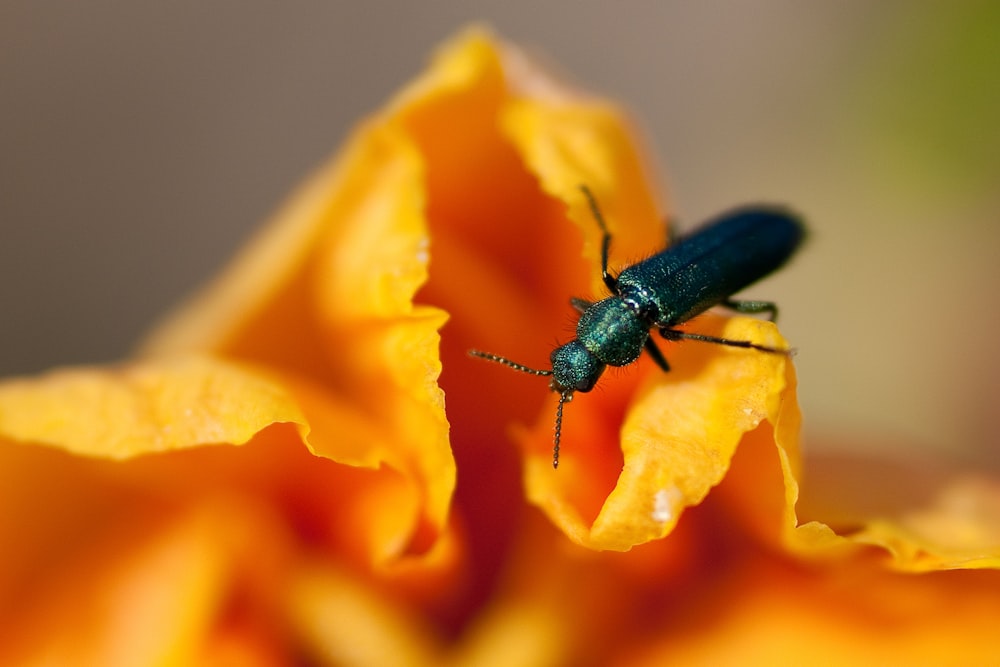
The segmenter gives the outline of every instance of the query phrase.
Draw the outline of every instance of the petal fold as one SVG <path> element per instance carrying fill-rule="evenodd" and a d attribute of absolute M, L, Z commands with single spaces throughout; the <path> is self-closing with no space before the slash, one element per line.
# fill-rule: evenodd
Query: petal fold
<path fill-rule="evenodd" d="M 826 556 L 833 550 L 867 550 L 883 554 L 888 567 L 906 572 L 928 572 L 958 569 L 1000 569 L 1000 481 L 986 474 L 957 471 L 948 466 L 912 455 L 905 462 L 901 453 L 896 460 L 881 459 L 844 452 L 820 452 L 807 458 L 806 479 L 802 501 L 797 509 L 804 523 L 796 528 L 790 522 L 784 535 L 786 546 L 793 551 L 809 556 Z"/>

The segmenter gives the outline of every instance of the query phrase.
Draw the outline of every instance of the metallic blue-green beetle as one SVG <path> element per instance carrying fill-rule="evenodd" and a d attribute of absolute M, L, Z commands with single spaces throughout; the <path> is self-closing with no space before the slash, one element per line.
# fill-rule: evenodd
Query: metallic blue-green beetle
<path fill-rule="evenodd" d="M 575 339 L 554 349 L 550 357 L 552 370 L 533 369 L 495 354 L 471 350 L 470 355 L 503 364 L 521 372 L 551 377 L 550 388 L 560 394 L 556 416 L 552 467 L 558 467 L 563 408 L 575 392 L 590 392 L 607 366 L 624 366 L 635 362 L 644 349 L 665 372 L 670 366 L 649 334 L 654 327 L 666 340 L 695 340 L 785 355 L 788 350 L 678 330 L 674 327 L 718 304 L 742 313 L 768 313 L 773 320 L 778 311 L 775 303 L 763 301 L 735 301 L 730 296 L 780 268 L 800 245 L 806 232 L 800 220 L 783 207 L 757 205 L 738 208 L 723 215 L 659 253 L 622 270 L 616 278 L 607 271 L 611 237 L 595 199 L 586 187 L 581 187 L 602 233 L 602 277 L 612 295 L 594 303 L 574 298 L 570 302 L 580 312 Z"/>

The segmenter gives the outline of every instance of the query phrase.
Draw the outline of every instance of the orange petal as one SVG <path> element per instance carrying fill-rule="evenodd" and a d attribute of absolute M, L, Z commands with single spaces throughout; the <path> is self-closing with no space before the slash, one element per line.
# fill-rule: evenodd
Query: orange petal
<path fill-rule="evenodd" d="M 810 665 L 903 664 L 936 665 L 968 665 L 991 664 L 997 659 L 996 629 L 1000 619 L 1000 576 L 994 572 L 943 572 L 921 576 L 894 574 L 856 562 L 849 567 L 798 569 L 780 563 L 746 562 L 723 575 L 709 595 L 690 600 L 679 623 L 663 628 L 653 641 L 617 662 L 624 665 L 806 664 Z"/>
<path fill-rule="evenodd" d="M 165 519 L 154 512 L 144 514 L 144 520 L 92 528 L 102 537 L 94 549 L 74 552 L 59 575 L 44 583 L 15 613 L 4 616 L 5 641 L 0 650 L 2 664 L 79 664 L 121 666 L 144 664 L 227 664 L 219 660 L 253 656 L 248 665 L 279 664 L 277 658 L 287 651 L 281 632 L 267 624 L 267 608 L 282 583 L 278 575 L 287 547 L 286 535 L 269 514 L 246 504 L 215 502 L 176 518 Z"/>
<path fill-rule="evenodd" d="M 507 558 L 500 585 L 458 640 L 451 664 L 464 666 L 618 664 L 630 647 L 640 643 L 653 627 L 660 636 L 673 631 L 657 625 L 661 618 L 685 614 L 681 598 L 687 594 L 697 595 L 697 587 L 687 587 L 704 556 L 694 553 L 689 539 L 663 541 L 637 549 L 626 555 L 609 552 L 600 553 L 568 543 L 560 532 L 536 512 L 525 521 Z"/>

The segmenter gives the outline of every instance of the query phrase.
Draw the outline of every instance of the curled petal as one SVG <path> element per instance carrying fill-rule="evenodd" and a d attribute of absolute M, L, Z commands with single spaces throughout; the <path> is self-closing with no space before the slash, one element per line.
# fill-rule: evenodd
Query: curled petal
<path fill-rule="evenodd" d="M 532 91 L 536 96 L 516 100 L 508 106 L 503 117 L 505 131 L 545 192 L 564 201 L 568 205 L 570 218 L 582 231 L 588 241 L 584 253 L 591 266 L 591 293 L 595 295 L 607 294 L 601 277 L 600 254 L 601 241 L 600 230 L 579 189 L 584 185 L 593 192 L 612 235 L 612 264 L 634 261 L 662 248 L 666 241 L 666 226 L 661 218 L 662 210 L 647 176 L 644 160 L 635 142 L 634 133 L 623 113 L 609 103 L 568 93 L 552 94 L 557 84 L 548 83 L 539 94 L 540 83 L 535 82 Z"/>
<path fill-rule="evenodd" d="M 798 413 L 787 356 L 686 342 L 671 357 L 672 372 L 647 375 L 645 386 L 631 397 L 616 395 L 612 407 L 595 405 L 599 399 L 609 403 L 607 397 L 594 396 L 595 400 L 575 401 L 566 419 L 576 421 L 590 418 L 578 416 L 579 411 L 626 412 L 620 433 L 604 428 L 597 432 L 585 426 L 582 432 L 568 427 L 564 436 L 565 463 L 555 475 L 549 466 L 548 429 L 537 428 L 528 439 L 528 493 L 572 539 L 594 549 L 625 550 L 671 533 L 685 508 L 700 504 L 712 488 L 723 480 L 740 443 L 763 427 L 774 449 L 796 464 Z M 725 321 L 703 316 L 690 325 L 695 331 L 782 348 L 787 346 L 773 325 L 744 317 Z M 588 498 L 573 488 L 580 477 L 592 476 L 610 486 L 591 485 Z M 621 440 L 621 465 L 616 469 L 613 451 Z"/>

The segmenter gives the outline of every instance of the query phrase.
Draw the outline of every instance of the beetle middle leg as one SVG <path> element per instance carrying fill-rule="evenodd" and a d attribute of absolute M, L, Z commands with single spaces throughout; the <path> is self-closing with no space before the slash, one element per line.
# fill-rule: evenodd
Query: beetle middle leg
<path fill-rule="evenodd" d="M 647 338 L 644 344 L 644 348 L 645 350 L 663 372 L 670 372 L 670 366 L 660 350 L 652 338 Z"/>

